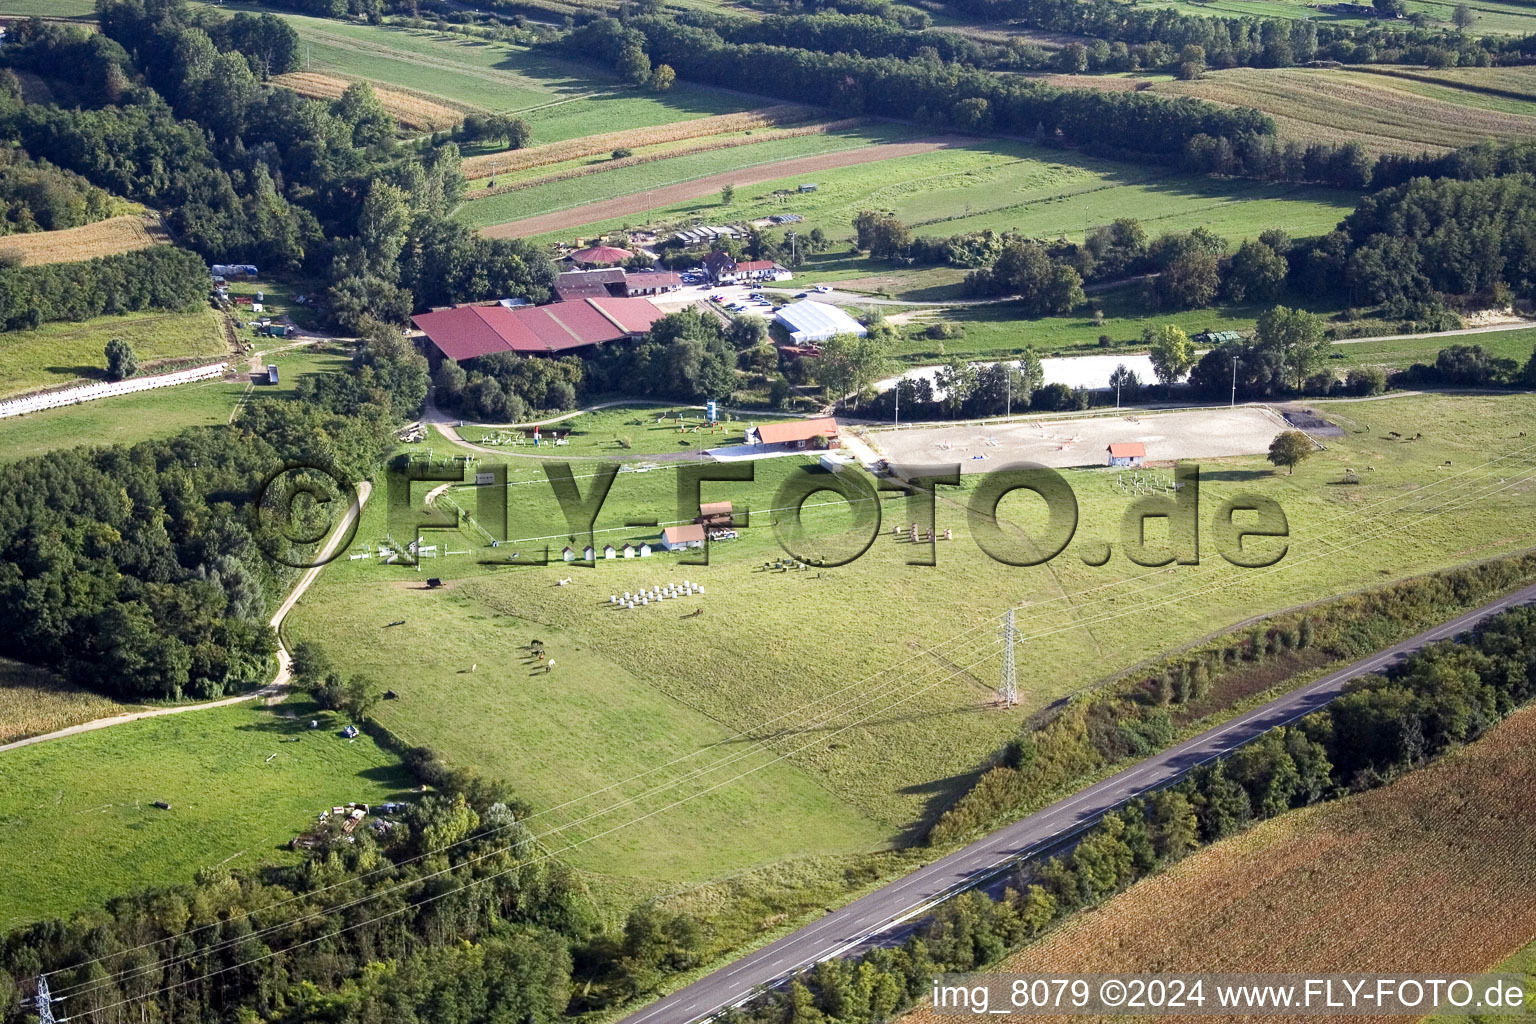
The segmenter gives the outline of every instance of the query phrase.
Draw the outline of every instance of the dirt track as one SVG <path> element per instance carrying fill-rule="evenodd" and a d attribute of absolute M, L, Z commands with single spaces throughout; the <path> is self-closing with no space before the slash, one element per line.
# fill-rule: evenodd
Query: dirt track
<path fill-rule="evenodd" d="M 717 193 L 726 184 L 741 187 L 843 167 L 919 154 L 956 146 L 975 144 L 975 139 L 957 136 L 936 136 L 908 142 L 879 144 L 848 151 L 791 159 L 715 174 L 649 190 L 482 228 L 482 233 L 490 237 L 527 237 L 576 227 L 600 221 L 637 214 L 660 207 Z"/>

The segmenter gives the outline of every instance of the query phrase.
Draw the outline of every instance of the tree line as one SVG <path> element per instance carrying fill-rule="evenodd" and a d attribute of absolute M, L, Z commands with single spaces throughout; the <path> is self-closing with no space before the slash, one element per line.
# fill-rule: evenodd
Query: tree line
<path fill-rule="evenodd" d="M 1012 133 L 1081 145 L 1107 154 L 1140 155 L 1163 163 L 1178 162 L 1189 139 L 1197 135 L 1234 138 L 1275 133 L 1273 121 L 1259 112 L 1146 94 L 1057 89 L 1037 81 L 953 65 L 892 57 L 870 58 L 851 53 L 822 53 L 808 48 L 727 42 L 718 32 L 669 17 L 641 15 L 616 28 L 610 19 L 597 19 L 568 33 L 557 44 L 568 52 L 615 62 L 615 48 L 641 44 L 652 62 L 665 62 L 684 79 L 725 86 L 739 86 L 741 68 L 752 67 L 757 86 L 782 99 L 828 105 L 848 114 L 874 114 L 982 132 Z"/>
<path fill-rule="evenodd" d="M 206 306 L 210 285 L 207 265 L 194 253 L 166 244 L 77 262 L 0 267 L 0 322 L 6 330 L 34 328 L 46 322 L 66 320 L 78 321 L 98 316 L 147 310 L 189 311 Z"/>
<path fill-rule="evenodd" d="M 1137 7 L 1108 0 L 952 0 L 946 6 L 964 16 L 1088 38 L 1074 54 L 1078 63 L 1062 70 L 1118 72 L 1160 67 L 1183 59 L 1184 47 L 1199 47 L 1199 64 L 1217 68 L 1241 66 L 1275 68 L 1321 60 L 1352 64 L 1393 63 L 1424 64 L 1436 67 L 1527 63 L 1536 58 L 1536 36 L 1476 36 L 1459 29 L 1435 28 L 1393 20 L 1356 25 L 1316 21 L 1210 14 Z"/>

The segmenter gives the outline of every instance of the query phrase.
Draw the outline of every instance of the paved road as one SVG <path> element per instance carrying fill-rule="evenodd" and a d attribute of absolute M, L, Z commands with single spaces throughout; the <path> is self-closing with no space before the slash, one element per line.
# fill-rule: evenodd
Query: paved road
<path fill-rule="evenodd" d="M 48 733 L 36 735 L 0 745 L 0 753 L 14 749 L 149 718 L 223 707 L 258 699 L 273 703 L 283 696 L 291 680 L 291 658 L 278 633 L 277 642 L 278 671 L 272 680 L 261 688 L 239 695 L 205 702 L 156 708 L 93 720 Z M 341 522 L 326 542 L 317 561 L 323 562 L 347 534 L 350 523 L 359 514 L 371 491 L 371 483 L 364 481 L 358 485 L 358 502 L 348 508 Z M 306 571 L 299 582 L 270 618 L 270 624 L 275 634 L 286 616 L 319 575 L 323 564 Z"/>
<path fill-rule="evenodd" d="M 1337 697 L 1346 682 L 1402 661 L 1406 654 L 1428 643 L 1457 635 L 1488 617 L 1515 605 L 1536 603 L 1535 584 L 1379 652 L 1133 766 L 876 891 L 624 1018 L 621 1024 L 686 1024 L 747 999 L 758 987 L 773 984 L 816 962 L 871 945 L 883 934 L 919 917 L 949 896 L 982 883 L 1019 858 L 1055 845 L 1129 799 L 1166 785 L 1194 767 L 1221 757 L 1265 732 L 1315 711 Z"/>

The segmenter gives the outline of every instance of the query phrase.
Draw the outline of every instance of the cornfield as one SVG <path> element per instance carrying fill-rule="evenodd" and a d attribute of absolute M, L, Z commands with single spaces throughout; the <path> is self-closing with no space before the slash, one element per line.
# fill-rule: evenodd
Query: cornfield
<path fill-rule="evenodd" d="M 626 157 L 604 162 L 603 169 L 615 169 L 705 152 L 742 146 L 764 141 L 764 137 L 734 137 L 655 153 Z M 590 173 L 590 167 L 575 167 L 535 178 L 521 180 L 494 188 L 484 188 L 468 192 L 467 199 L 481 198 L 519 189 L 560 181 Z M 774 131 L 771 139 L 791 138 L 824 133 L 845 128 L 854 127 L 864 122 L 864 118 L 851 118 Z"/>
<path fill-rule="evenodd" d="M 115 217 L 78 227 L 53 231 L 18 234 L 0 237 L 0 256 L 17 255 L 24 266 L 78 261 L 146 248 L 171 241 L 156 213 L 136 213 Z"/>
<path fill-rule="evenodd" d="M 464 174 L 471 180 L 607 153 L 619 148 L 635 148 L 801 121 L 815 117 L 821 111 L 797 105 L 784 104 L 731 114 L 718 115 L 651 127 L 624 130 L 469 158 L 463 161 Z"/>
<path fill-rule="evenodd" d="M 0 659 L 0 743 L 53 731 L 102 717 L 122 713 L 125 707 L 107 698 L 71 687 L 41 669 Z"/>
<path fill-rule="evenodd" d="M 1487 970 L 1536 936 L 1536 901 L 1531 901 L 1529 867 L 1536 859 L 1536 831 L 1530 827 L 1529 793 L 1536 784 L 1536 710 L 1527 708 L 1475 743 L 1384 787 L 1342 801 L 1294 811 L 1194 855 L 1162 874 L 1147 879 L 1092 913 L 1078 915 L 1039 942 L 1006 959 L 997 970 L 1039 972 L 1160 971 L 1295 972 L 1454 972 Z M 903 1024 L 941 1024 L 945 1020 L 924 1006 Z"/>
<path fill-rule="evenodd" d="M 374 91 L 382 106 L 402 127 L 422 131 L 433 131 L 451 128 L 464 118 L 464 112 L 404 90 L 389 89 L 375 86 Z M 307 97 L 330 99 L 338 98 L 353 82 L 337 76 L 307 72 L 292 72 L 274 77 L 273 81 Z"/>
<path fill-rule="evenodd" d="M 1340 71 L 1296 69 L 1236 69 L 1211 74 L 1199 80 L 1158 83 L 1153 92 L 1199 98 L 1222 104 L 1255 108 L 1274 117 L 1280 137 L 1304 142 L 1359 142 L 1371 153 L 1445 150 L 1489 139 L 1536 138 L 1536 117 L 1466 106 L 1393 88 L 1389 79 Z"/>

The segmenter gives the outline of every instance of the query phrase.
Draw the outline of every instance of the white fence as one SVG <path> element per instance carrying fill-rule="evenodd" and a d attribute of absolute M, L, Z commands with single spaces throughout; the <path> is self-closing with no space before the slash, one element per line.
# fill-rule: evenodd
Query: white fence
<path fill-rule="evenodd" d="M 86 385 L 0 402 L 0 418 L 73 405 L 98 399 L 135 393 L 202 380 L 221 377 L 227 369 L 227 363 L 222 362 L 157 376 Z"/>

